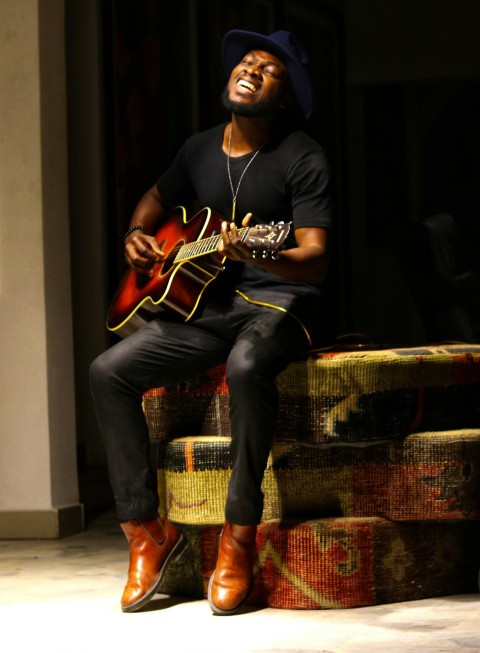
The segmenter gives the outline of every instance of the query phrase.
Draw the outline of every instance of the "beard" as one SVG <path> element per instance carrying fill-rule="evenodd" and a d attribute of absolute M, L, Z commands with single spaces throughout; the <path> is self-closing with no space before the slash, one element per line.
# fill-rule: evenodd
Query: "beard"
<path fill-rule="evenodd" d="M 223 92 L 221 98 L 224 108 L 229 112 L 241 116 L 249 117 L 270 116 L 274 116 L 278 112 L 278 108 L 269 103 L 264 101 L 260 101 L 256 103 L 248 104 L 244 104 L 230 99 L 228 91 L 228 87 L 226 87 Z"/>

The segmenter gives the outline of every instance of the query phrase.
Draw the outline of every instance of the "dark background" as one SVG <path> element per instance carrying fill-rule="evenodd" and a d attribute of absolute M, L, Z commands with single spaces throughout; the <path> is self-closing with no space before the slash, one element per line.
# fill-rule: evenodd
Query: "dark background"
<path fill-rule="evenodd" d="M 238 28 L 268 33 L 284 28 L 296 32 L 310 53 L 312 78 L 318 103 L 307 130 L 327 148 L 334 169 L 334 197 L 337 211 L 334 266 L 332 271 L 338 306 L 337 334 L 357 334 L 381 345 L 410 346 L 429 342 L 421 315 L 404 272 L 410 266 L 409 223 L 437 212 L 446 212 L 476 231 L 469 241 L 475 252 L 478 244 L 480 169 L 479 84 L 480 76 L 480 3 L 476 0 L 234 0 L 178 0 L 174 3 L 157 0 L 66 0 L 67 70 L 70 127 L 69 136 L 72 253 L 79 453 L 80 468 L 100 467 L 105 463 L 87 388 L 89 362 L 116 338 L 104 328 L 104 316 L 123 269 L 123 238 L 136 202 L 151 187 L 187 136 L 226 119 L 219 98 L 226 81 L 220 61 L 220 45 L 225 31 Z M 98 296 L 92 302 L 92 283 Z M 84 492 L 83 503 L 92 501 Z"/>

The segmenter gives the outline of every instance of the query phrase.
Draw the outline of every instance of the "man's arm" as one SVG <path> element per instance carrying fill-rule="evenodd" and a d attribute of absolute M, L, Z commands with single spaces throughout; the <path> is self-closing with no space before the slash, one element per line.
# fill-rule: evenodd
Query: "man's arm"
<path fill-rule="evenodd" d="M 327 243 L 328 237 L 328 230 L 319 227 L 301 228 L 295 230 L 296 247 L 284 251 L 280 251 L 277 260 L 270 257 L 265 259 L 252 257 L 252 251 L 241 242 L 237 235 L 236 225 L 225 222 L 222 225 L 222 238 L 219 244 L 219 252 L 230 259 L 258 266 L 272 273 L 291 281 L 304 282 L 315 284 L 321 283 L 325 279 L 328 265 Z M 247 226 L 252 214 L 247 214 L 243 221 L 242 226 Z"/>
<path fill-rule="evenodd" d="M 154 264 L 164 259 L 164 254 L 159 247 L 157 242 L 153 235 L 157 230 L 161 218 L 165 215 L 165 211 L 162 200 L 157 188 L 154 186 L 145 193 L 134 210 L 130 224 L 130 230 L 134 227 L 142 227 L 133 231 L 125 238 L 125 260 L 130 267 L 138 272 L 146 274 L 152 274 L 152 268 Z"/>

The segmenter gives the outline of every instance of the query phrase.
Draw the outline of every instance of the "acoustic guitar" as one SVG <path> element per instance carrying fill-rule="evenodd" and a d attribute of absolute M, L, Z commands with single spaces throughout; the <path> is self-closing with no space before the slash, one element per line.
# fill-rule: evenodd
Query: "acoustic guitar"
<path fill-rule="evenodd" d="M 221 239 L 220 230 L 224 218 L 206 207 L 190 218 L 184 207 L 177 207 L 166 216 L 155 236 L 160 248 L 167 255 L 164 261 L 154 265 L 152 277 L 128 268 L 120 283 L 107 313 L 107 328 L 124 338 L 131 334 L 161 311 L 167 310 L 183 321 L 188 321 L 194 313 L 207 286 L 217 278 L 224 268 L 225 258 L 218 253 L 217 247 Z M 290 223 L 280 223 L 239 228 L 238 234 L 243 243 L 251 250 L 254 257 L 276 257 L 290 230 Z"/>

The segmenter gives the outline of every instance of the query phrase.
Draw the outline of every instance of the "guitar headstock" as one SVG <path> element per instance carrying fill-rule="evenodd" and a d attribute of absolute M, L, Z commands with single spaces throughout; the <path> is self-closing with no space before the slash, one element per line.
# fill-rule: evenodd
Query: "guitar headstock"
<path fill-rule="evenodd" d="M 281 247 L 289 234 L 291 223 L 279 222 L 275 224 L 273 223 L 266 225 L 259 224 L 247 229 L 243 242 L 252 252 L 254 258 L 260 256 L 265 259 L 269 256 L 275 259 L 278 255 L 278 251 Z"/>

